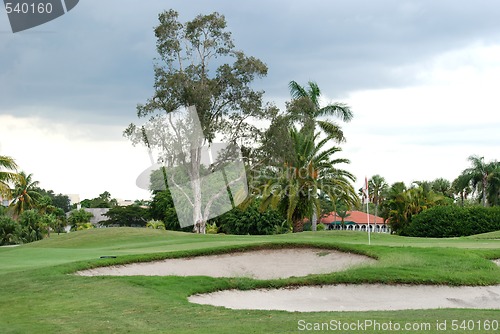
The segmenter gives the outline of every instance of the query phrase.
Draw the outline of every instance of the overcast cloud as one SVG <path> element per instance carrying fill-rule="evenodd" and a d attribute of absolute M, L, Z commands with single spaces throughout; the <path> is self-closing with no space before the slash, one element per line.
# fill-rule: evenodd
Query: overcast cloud
<path fill-rule="evenodd" d="M 269 67 L 269 76 L 256 82 L 255 87 L 266 91 L 266 99 L 282 107 L 289 96 L 287 86 L 290 79 L 303 83 L 312 80 L 319 84 L 327 100 L 349 102 L 355 114 L 354 120 L 344 127 L 348 141 L 342 154 L 353 161 L 350 168 L 360 180 L 379 172 L 391 182 L 440 177 L 453 178 L 467 166 L 466 157 L 472 154 L 484 155 L 487 160 L 497 159 L 500 141 L 497 91 L 500 86 L 500 3 L 494 0 L 469 2 L 445 1 L 236 1 L 82 0 L 75 9 L 58 19 L 25 32 L 12 34 L 5 12 L 0 10 L 0 153 L 13 156 L 25 171 L 33 173 L 43 186 L 59 192 L 80 193 L 84 197 L 95 196 L 106 189 L 118 197 L 148 197 L 135 188 L 135 177 L 148 166 L 147 154 L 134 148 L 120 136 L 127 123 L 136 121 L 135 105 L 143 102 L 152 94 L 155 41 L 153 31 L 159 12 L 172 8 L 179 12 L 182 20 L 190 20 L 197 14 L 217 11 L 225 15 L 237 47 L 265 62 Z"/>

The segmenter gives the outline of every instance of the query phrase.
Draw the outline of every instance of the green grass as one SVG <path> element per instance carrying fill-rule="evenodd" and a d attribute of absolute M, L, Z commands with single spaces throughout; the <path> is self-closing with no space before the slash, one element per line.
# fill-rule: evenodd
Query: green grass
<path fill-rule="evenodd" d="M 500 240 L 500 231 L 494 231 L 496 232 L 492 232 L 475 235 L 469 237 L 467 238 L 478 239 L 485 239 Z"/>
<path fill-rule="evenodd" d="M 13 248 L 0 248 L 0 333 L 289 333 L 298 332 L 298 320 L 310 323 L 320 323 L 333 321 L 352 322 L 371 320 L 381 323 L 430 323 L 432 330 L 424 333 L 485 333 L 494 331 L 479 331 L 477 325 L 487 320 L 500 321 L 500 311 L 453 309 L 377 312 L 334 312 L 294 313 L 274 311 L 238 311 L 215 307 L 191 304 L 186 300 L 190 294 L 232 288 L 245 289 L 299 285 L 376 282 L 387 283 L 470 285 L 485 285 L 500 284 L 500 268 L 489 260 L 500 257 L 499 232 L 463 238 L 443 239 L 406 238 L 382 234 L 372 234 L 372 245 L 368 246 L 366 233 L 329 231 L 272 236 L 201 235 L 130 228 L 111 228 L 76 232 Z M 378 259 L 377 264 L 336 273 L 278 280 L 254 280 L 246 278 L 175 277 L 82 277 L 70 274 L 76 270 L 104 265 L 183 256 L 190 256 L 266 247 L 291 247 L 309 246 L 341 250 L 365 254 Z M 452 320 L 473 320 L 477 324 L 474 331 L 451 331 Z M 436 321 L 447 322 L 448 331 L 436 331 Z M 348 333 L 386 333 L 386 330 L 372 331 L 365 329 Z M 115 255 L 117 259 L 99 259 L 105 255 Z"/>

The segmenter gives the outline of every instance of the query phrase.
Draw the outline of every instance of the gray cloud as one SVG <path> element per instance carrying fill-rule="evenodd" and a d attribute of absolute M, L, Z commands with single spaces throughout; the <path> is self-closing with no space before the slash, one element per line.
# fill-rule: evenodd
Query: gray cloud
<path fill-rule="evenodd" d="M 486 0 L 459 4 L 455 1 L 319 1 L 254 1 L 250 2 L 222 1 L 213 2 L 199 1 L 149 1 L 145 2 L 116 0 L 102 1 L 81 1 L 73 11 L 57 20 L 24 33 L 12 34 L 1 32 L 0 113 L 15 111 L 21 115 L 33 113 L 37 106 L 44 106 L 44 116 L 88 120 L 93 119 L 120 122 L 135 118 L 135 105 L 144 101 L 152 92 L 153 77 L 152 66 L 155 50 L 153 30 L 158 13 L 169 5 L 179 11 L 183 20 L 192 19 L 196 14 L 217 11 L 225 15 L 238 47 L 266 62 L 270 69 L 268 77 L 255 84 L 268 92 L 268 99 L 288 99 L 287 83 L 292 79 L 301 82 L 315 80 L 329 97 L 341 99 L 353 90 L 408 86 L 418 83 L 419 65 L 443 52 L 463 47 L 475 42 L 495 43 L 500 35 L 500 22 L 497 17 L 500 7 L 500 2 Z M 8 28 L 6 16 L 0 18 L 0 30 Z M 60 110 L 72 111 L 62 116 Z"/>

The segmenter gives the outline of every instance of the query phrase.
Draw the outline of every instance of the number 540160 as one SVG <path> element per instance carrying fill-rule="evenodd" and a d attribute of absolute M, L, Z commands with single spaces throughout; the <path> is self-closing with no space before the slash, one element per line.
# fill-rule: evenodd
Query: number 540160
<path fill-rule="evenodd" d="M 496 331 L 500 328 L 499 321 L 495 320 L 461 320 L 463 321 L 456 320 L 452 320 L 451 326 L 451 330 L 456 331 L 456 330 L 471 331 L 476 331 L 485 330 L 489 331 L 491 330 Z"/>
<path fill-rule="evenodd" d="M 5 6 L 7 14 L 13 13 L 24 14 L 43 14 L 45 13 L 50 14 L 53 9 L 51 2 L 45 3 L 37 3 L 39 4 L 31 3 L 17 3 L 15 4 L 7 2 Z"/>

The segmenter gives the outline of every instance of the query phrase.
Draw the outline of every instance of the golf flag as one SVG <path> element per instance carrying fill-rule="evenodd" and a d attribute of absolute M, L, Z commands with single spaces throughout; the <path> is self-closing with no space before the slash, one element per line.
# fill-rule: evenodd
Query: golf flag
<path fill-rule="evenodd" d="M 363 204 L 368 203 L 369 203 L 370 199 L 369 201 L 368 183 L 367 177 L 365 177 L 365 182 L 362 190 L 363 196 Z"/>

